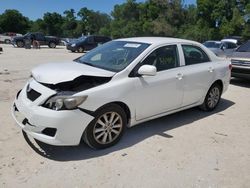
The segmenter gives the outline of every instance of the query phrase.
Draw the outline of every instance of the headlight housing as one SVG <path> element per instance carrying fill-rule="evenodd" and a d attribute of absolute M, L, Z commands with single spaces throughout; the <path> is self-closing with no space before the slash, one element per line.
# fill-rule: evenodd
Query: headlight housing
<path fill-rule="evenodd" d="M 50 109 L 58 111 L 61 110 L 68 110 L 77 109 L 77 107 L 83 103 L 87 98 L 87 96 L 75 96 L 61 95 L 57 95 L 48 99 L 42 106 Z"/>
<path fill-rule="evenodd" d="M 77 45 L 75 43 L 71 45 L 71 47 L 75 47 Z"/>

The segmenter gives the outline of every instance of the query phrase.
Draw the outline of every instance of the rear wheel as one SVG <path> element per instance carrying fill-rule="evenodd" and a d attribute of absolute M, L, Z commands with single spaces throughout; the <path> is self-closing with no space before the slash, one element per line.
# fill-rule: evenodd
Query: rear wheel
<path fill-rule="evenodd" d="M 7 39 L 4 41 L 6 44 L 10 44 L 11 42 L 11 40 Z"/>
<path fill-rule="evenodd" d="M 18 41 L 16 42 L 17 46 L 18 47 L 24 47 L 24 42 L 22 41 Z"/>
<path fill-rule="evenodd" d="M 217 84 L 213 84 L 210 88 L 203 103 L 200 107 L 202 110 L 206 111 L 210 111 L 214 110 L 217 106 L 221 98 L 222 90 L 221 86 L 220 85 L 216 83 Z"/>
<path fill-rule="evenodd" d="M 48 46 L 50 47 L 48 48 L 56 48 L 56 43 L 54 42 L 50 42 Z"/>
<path fill-rule="evenodd" d="M 97 149 L 103 149 L 111 146 L 117 143 L 120 139 L 123 133 L 124 129 L 126 125 L 126 115 L 124 111 L 119 105 L 113 104 L 105 107 L 97 111 L 94 120 L 89 124 L 84 133 L 83 136 L 84 141 L 91 147 Z"/>

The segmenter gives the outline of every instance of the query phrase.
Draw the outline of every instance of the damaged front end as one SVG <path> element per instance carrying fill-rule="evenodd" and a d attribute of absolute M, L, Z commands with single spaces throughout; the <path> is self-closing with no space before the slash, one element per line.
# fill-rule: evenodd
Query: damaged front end
<path fill-rule="evenodd" d="M 74 94 L 94 87 L 104 84 L 110 81 L 112 77 L 106 77 L 86 76 L 80 76 L 75 79 L 71 81 L 63 82 L 57 84 L 53 84 L 39 83 L 51 89 L 56 91 L 57 93 L 49 98 L 42 106 L 46 108 L 47 108 L 58 111 L 61 110 L 68 110 L 77 109 L 79 105 L 80 105 L 86 100 L 88 96 L 87 95 L 81 96 L 74 96 Z"/>
<path fill-rule="evenodd" d="M 48 99 L 42 106 L 46 108 L 52 109 L 57 111 L 60 110 L 69 110 L 76 109 L 80 105 L 86 100 L 88 96 L 84 95 L 85 96 L 74 96 L 74 94 L 94 87 L 104 84 L 110 81 L 112 77 L 106 77 L 86 76 L 80 76 L 75 79 L 71 81 L 64 82 L 56 84 L 53 84 L 39 83 L 51 89 L 56 91 L 58 93 L 48 98 Z"/>
<path fill-rule="evenodd" d="M 78 92 L 86 90 L 100 85 L 104 84 L 108 82 L 113 78 L 111 77 L 106 77 L 88 76 L 80 76 L 71 81 L 68 81 L 55 84 L 50 84 L 39 82 L 41 84 L 49 88 L 58 92 Z"/>

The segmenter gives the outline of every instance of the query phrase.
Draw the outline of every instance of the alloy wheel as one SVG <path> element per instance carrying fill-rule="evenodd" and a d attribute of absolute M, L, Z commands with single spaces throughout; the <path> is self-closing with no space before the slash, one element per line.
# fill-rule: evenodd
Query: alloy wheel
<path fill-rule="evenodd" d="M 213 87 L 215 88 L 212 88 L 210 92 L 207 100 L 207 104 L 209 107 L 210 108 L 214 108 L 217 104 L 220 98 L 220 89 L 217 87 Z"/>
<path fill-rule="evenodd" d="M 121 134 L 123 125 L 122 124 L 122 118 L 118 113 L 114 112 L 107 112 L 99 117 L 95 124 L 93 131 L 93 135 L 95 140 L 100 144 L 108 144 L 112 142 Z"/>

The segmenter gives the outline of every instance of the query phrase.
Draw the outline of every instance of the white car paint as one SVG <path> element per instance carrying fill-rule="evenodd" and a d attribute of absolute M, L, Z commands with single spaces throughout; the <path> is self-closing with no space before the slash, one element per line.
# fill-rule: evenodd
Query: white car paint
<path fill-rule="evenodd" d="M 8 41 L 10 44 L 12 37 L 4 35 L 1 35 L 0 33 L 0 42 L 2 42 L 6 43 Z"/>
<path fill-rule="evenodd" d="M 60 68 L 58 68 L 58 63 L 50 63 L 41 65 L 37 67 L 32 70 L 32 75 L 36 80 L 37 81 L 42 83 L 55 84 L 62 82 L 70 81 L 84 74 L 85 76 L 89 76 L 93 75 L 97 76 L 110 77 L 114 75 L 116 73 L 102 69 L 89 66 L 88 65 L 71 62 L 65 62 L 60 64 Z"/>
<path fill-rule="evenodd" d="M 85 129 L 94 118 L 93 116 L 78 109 L 58 111 L 46 108 L 41 105 L 57 92 L 49 88 L 38 82 L 54 84 L 71 80 L 81 75 L 88 75 L 112 77 L 111 81 L 101 85 L 74 94 L 73 96 L 88 96 L 86 100 L 78 107 L 90 111 L 95 111 L 106 104 L 114 102 L 120 102 L 126 105 L 129 109 L 130 113 L 130 117 L 128 125 L 130 127 L 142 122 L 196 106 L 202 104 L 211 85 L 218 80 L 222 81 L 223 85 L 223 93 L 227 90 L 229 84 L 230 76 L 229 61 L 220 59 L 204 46 L 196 42 L 186 40 L 171 38 L 147 37 L 135 38 L 119 39 L 115 41 L 139 42 L 151 44 L 151 45 L 136 58 L 123 70 L 116 73 L 108 71 L 82 64 L 75 63 L 67 63 L 42 65 L 32 71 L 33 76 L 22 90 L 14 103 L 18 110 L 12 109 L 12 114 L 18 125 L 27 133 L 38 140 L 53 145 L 78 145 Z M 149 54 L 160 47 L 173 44 L 177 45 L 180 67 L 175 68 L 162 71 L 153 76 L 130 77 L 129 75 L 136 65 L 146 58 Z M 184 44 L 192 45 L 200 48 L 209 56 L 210 62 L 193 65 L 185 66 L 185 60 L 181 45 Z M 27 97 L 26 91 L 28 86 L 42 94 L 32 103 Z M 52 137 L 46 135 L 41 132 L 46 127 L 57 128 L 56 136 Z M 22 121 L 26 117 L 31 125 L 23 125 Z"/>
<path fill-rule="evenodd" d="M 236 44 L 239 42 L 235 39 L 222 39 L 221 42 L 230 42 Z"/>

